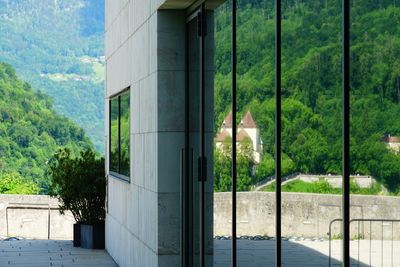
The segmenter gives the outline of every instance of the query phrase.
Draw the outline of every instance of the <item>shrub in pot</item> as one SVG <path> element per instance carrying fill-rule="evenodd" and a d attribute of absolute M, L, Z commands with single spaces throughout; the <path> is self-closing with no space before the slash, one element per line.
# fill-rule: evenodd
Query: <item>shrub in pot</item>
<path fill-rule="evenodd" d="M 95 153 L 90 149 L 81 152 L 79 157 L 73 157 L 69 149 L 65 148 L 58 151 L 49 163 L 51 174 L 51 180 L 50 195 L 59 199 L 60 203 L 60 213 L 63 214 L 68 210 L 72 213 L 76 222 L 74 226 L 74 246 L 80 246 L 85 248 L 104 249 L 104 231 L 105 211 L 106 181 L 104 167 L 104 158 L 97 158 Z"/>

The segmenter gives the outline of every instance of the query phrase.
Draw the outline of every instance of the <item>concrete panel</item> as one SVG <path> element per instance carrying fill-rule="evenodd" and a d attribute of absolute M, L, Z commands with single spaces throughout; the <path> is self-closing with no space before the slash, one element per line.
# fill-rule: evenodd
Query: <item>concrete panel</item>
<path fill-rule="evenodd" d="M 132 176 L 131 183 L 143 188 L 145 187 L 145 178 L 146 174 L 144 171 L 144 167 L 146 163 L 145 160 L 145 146 L 144 142 L 145 138 L 144 134 L 133 134 L 132 136 L 131 134 L 132 144 L 132 156 L 131 160 Z"/>
<path fill-rule="evenodd" d="M 120 36 L 121 34 L 120 40 L 121 44 L 125 43 L 130 35 L 129 32 L 129 27 L 130 19 L 129 21 L 130 4 L 130 0 L 129 3 L 122 8 L 121 13 L 119 17 L 119 26 Z"/>
<path fill-rule="evenodd" d="M 108 30 L 112 23 L 117 19 L 122 8 L 127 4 L 129 0 L 106 0 L 105 3 L 105 8 L 106 6 L 105 13 L 105 29 Z"/>
<path fill-rule="evenodd" d="M 130 115 L 131 121 L 131 134 L 136 134 L 141 133 L 140 117 L 142 112 L 141 111 L 141 106 L 140 87 L 140 83 L 138 82 L 133 84 L 132 84 L 130 88 L 130 94 L 131 100 L 130 107 L 131 111 Z M 131 156 L 134 156 L 134 153 L 131 153 Z"/>
<path fill-rule="evenodd" d="M 158 13 L 153 13 L 149 19 L 149 42 L 150 58 L 149 67 L 150 73 L 154 73 L 157 69 L 158 65 Z"/>
<path fill-rule="evenodd" d="M 185 70 L 185 51 L 186 41 L 185 37 L 186 31 L 186 13 L 183 11 L 158 11 L 158 26 L 157 30 L 158 38 L 158 47 L 157 51 L 158 63 L 158 70 L 176 70 L 181 71 Z"/>
<path fill-rule="evenodd" d="M 180 228 L 181 230 L 180 209 L 178 208 L 180 205 L 180 193 L 179 192 L 175 193 L 158 193 L 158 214 L 160 221 L 158 228 L 158 254 L 163 255 L 180 255 Z"/>
<path fill-rule="evenodd" d="M 132 33 L 136 32 L 139 28 L 141 28 L 143 24 L 147 21 L 150 16 L 150 7 L 151 1 L 149 0 L 145 1 L 141 0 L 131 0 L 131 6 L 133 15 L 132 28 Z"/>
<path fill-rule="evenodd" d="M 129 58 L 132 63 L 131 82 L 132 84 L 144 78 L 149 75 L 149 56 L 150 52 L 149 47 L 149 23 L 146 21 L 129 40 L 131 48 L 131 54 L 125 56 Z"/>
<path fill-rule="evenodd" d="M 139 117 L 141 129 L 139 131 L 143 133 L 156 132 L 158 128 L 158 119 L 157 104 L 158 100 L 157 81 L 158 76 L 157 73 L 153 73 L 140 81 L 140 117 Z"/>
<path fill-rule="evenodd" d="M 184 120 L 185 116 L 184 112 L 185 102 L 184 104 L 185 82 L 185 71 L 159 71 L 158 74 L 158 116 L 157 120 L 158 126 L 158 131 L 171 131 L 175 132 L 180 131 L 184 132 Z"/>
<path fill-rule="evenodd" d="M 168 132 L 163 133 L 158 133 L 158 174 L 158 187 L 157 192 L 180 192 L 180 178 L 181 163 L 183 159 L 181 159 L 181 150 L 184 148 L 185 136 L 183 132 Z"/>
<path fill-rule="evenodd" d="M 130 193 L 128 194 L 127 203 L 128 212 L 127 213 L 127 226 L 126 226 L 129 232 L 134 233 L 138 233 L 139 229 L 139 187 L 135 185 L 131 185 L 130 189 Z"/>
<path fill-rule="evenodd" d="M 157 184 L 159 171 L 158 166 L 159 158 L 157 157 L 158 149 L 158 134 L 154 133 L 149 133 L 145 135 L 145 160 L 144 171 L 146 175 L 144 183 L 144 187 L 150 191 L 157 192 Z"/>
<path fill-rule="evenodd" d="M 149 191 L 139 187 L 139 219 L 138 224 L 139 230 L 137 234 L 140 240 L 141 240 L 153 251 L 157 251 L 157 240 L 158 226 L 157 197 L 157 193 Z"/>
<path fill-rule="evenodd" d="M 114 217 L 120 224 L 125 225 L 127 224 L 127 202 L 126 204 L 127 196 L 127 192 L 130 185 L 125 181 L 109 176 L 108 199 L 108 213 Z"/>

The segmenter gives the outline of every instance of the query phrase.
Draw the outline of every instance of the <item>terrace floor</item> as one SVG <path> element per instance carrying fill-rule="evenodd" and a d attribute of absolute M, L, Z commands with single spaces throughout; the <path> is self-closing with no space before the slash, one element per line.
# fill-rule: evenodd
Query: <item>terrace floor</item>
<path fill-rule="evenodd" d="M 381 240 L 361 240 L 360 242 L 356 241 L 351 241 L 351 266 L 400 266 L 400 241 L 396 241 L 386 240 L 382 242 Z M 282 266 L 287 267 L 306 267 L 329 266 L 329 240 L 319 241 L 304 240 L 302 241 L 282 241 Z M 237 267 L 267 267 L 274 266 L 275 241 L 271 240 L 262 240 L 258 241 L 246 240 L 237 240 L 237 245 L 238 249 L 237 256 Z M 229 267 L 231 254 L 231 242 L 228 240 L 216 240 L 214 243 L 214 267 Z M 341 266 L 340 262 L 341 256 L 341 240 L 333 240 L 331 244 L 332 257 L 331 266 Z"/>
<path fill-rule="evenodd" d="M 105 250 L 91 250 L 72 247 L 72 241 L 40 240 L 22 240 L 20 241 L 0 241 L 0 266 L 27 267 L 61 266 L 65 267 L 74 266 L 88 267 L 92 266 L 101 267 L 117 267 L 117 265 Z M 371 240 L 364 240 L 360 241 L 352 241 L 351 246 L 352 266 L 400 266 L 400 241 L 389 241 Z M 323 241 L 282 241 L 282 265 L 286 267 L 319 266 L 329 266 L 329 242 L 325 240 Z M 262 240 L 258 241 L 246 240 L 238 240 L 238 267 L 261 267 L 274 266 L 274 250 L 275 242 L 272 240 Z M 232 243 L 228 240 L 214 240 L 214 267 L 229 267 L 231 254 L 230 249 Z M 340 266 L 340 255 L 341 241 L 335 239 L 332 243 L 332 266 Z M 358 251 L 360 251 L 360 262 L 358 265 Z"/>
<path fill-rule="evenodd" d="M 107 267 L 117 267 L 117 265 L 105 250 L 92 250 L 73 247 L 72 241 L 40 240 L 22 240 L 18 241 L 0 241 L 0 266 L 3 267 L 9 266 L 16 267 L 38 267 L 61 266 L 65 267 L 74 266 L 74 267 L 78 266 L 82 267 L 86 266 Z"/>

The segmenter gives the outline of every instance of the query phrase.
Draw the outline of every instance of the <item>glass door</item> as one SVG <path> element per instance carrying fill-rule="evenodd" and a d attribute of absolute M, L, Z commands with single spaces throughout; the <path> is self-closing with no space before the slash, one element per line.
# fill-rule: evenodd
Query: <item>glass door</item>
<path fill-rule="evenodd" d="M 186 126 L 184 163 L 184 177 L 182 185 L 184 199 L 182 203 L 184 212 L 183 233 L 183 255 L 182 260 L 183 266 L 212 266 L 213 242 L 213 185 L 212 168 L 213 146 L 213 49 L 208 47 L 208 21 L 211 17 L 206 10 L 204 3 L 187 17 L 187 44 L 186 105 Z"/>

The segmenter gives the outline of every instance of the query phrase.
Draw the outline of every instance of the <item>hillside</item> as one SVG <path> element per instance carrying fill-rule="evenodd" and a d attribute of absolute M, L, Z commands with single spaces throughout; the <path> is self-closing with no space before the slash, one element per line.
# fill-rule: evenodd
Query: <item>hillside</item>
<path fill-rule="evenodd" d="M 319 174 L 341 174 L 342 145 L 341 54 L 341 1 L 335 0 L 310 1 L 306 0 L 283 0 L 282 45 L 283 130 L 282 134 L 283 148 L 283 174 L 295 172 Z M 351 29 L 351 173 L 372 175 L 393 192 L 400 192 L 400 156 L 389 151 L 381 139 L 385 134 L 400 135 L 400 5 L 396 1 L 378 0 L 352 1 Z M 273 1 L 261 0 L 240 0 L 238 4 L 238 108 L 238 119 L 249 109 L 260 129 L 264 147 L 264 159 L 259 168 L 256 180 L 273 174 L 274 170 L 274 48 L 275 29 Z M 215 129 L 219 128 L 223 119 L 230 110 L 230 89 L 230 8 L 226 6 L 219 9 L 216 16 L 216 53 L 217 71 L 215 85 Z M 239 166 L 240 176 L 249 183 L 249 170 Z M 219 181 L 217 176 L 217 184 L 225 185 L 222 189 L 229 189 L 230 181 Z M 217 153 L 217 163 L 229 160 Z"/>
<path fill-rule="evenodd" d="M 52 97 L 55 109 L 60 113 L 70 118 L 83 127 L 98 151 L 104 151 L 103 99 L 104 63 L 103 41 L 104 23 L 104 0 L 40 0 L 0 0 L 0 61 L 13 65 L 24 80 L 32 84 L 35 89 L 40 90 Z"/>
<path fill-rule="evenodd" d="M 18 78 L 14 69 L 8 64 L 0 63 L 0 176 L 0 192 L 3 192 L 4 186 L 11 186 L 11 183 L 19 183 L 19 186 L 28 186 L 37 185 L 42 193 L 45 193 L 48 187 L 48 177 L 46 165 L 48 161 L 54 154 L 58 148 L 66 146 L 70 148 L 76 153 L 83 148 L 92 147 L 91 142 L 85 134 L 84 130 L 63 116 L 57 115 L 53 107 L 51 98 L 39 91 L 34 91 L 29 83 L 24 82 Z M 28 192 L 19 190 L 19 193 Z"/>

